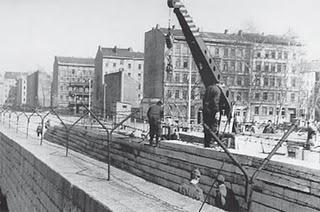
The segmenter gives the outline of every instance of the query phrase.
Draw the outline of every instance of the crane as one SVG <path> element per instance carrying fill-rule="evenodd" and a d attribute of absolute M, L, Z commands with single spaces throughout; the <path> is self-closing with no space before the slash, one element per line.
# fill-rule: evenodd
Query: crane
<path fill-rule="evenodd" d="M 173 10 L 176 15 L 179 22 L 187 43 L 189 47 L 195 63 L 199 71 L 201 78 L 206 89 L 211 85 L 217 85 L 221 91 L 220 104 L 220 114 L 226 114 L 230 121 L 232 109 L 232 104 L 230 92 L 226 86 L 221 84 L 222 76 L 221 72 L 216 66 L 212 56 L 211 57 L 210 52 L 205 43 L 201 35 L 192 18 L 189 14 L 183 3 L 179 0 L 167 0 L 168 7 L 173 9 Z"/>

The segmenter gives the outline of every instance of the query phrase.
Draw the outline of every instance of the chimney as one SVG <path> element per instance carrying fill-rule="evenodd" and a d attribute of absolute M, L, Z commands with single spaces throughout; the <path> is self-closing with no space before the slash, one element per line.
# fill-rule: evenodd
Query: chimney
<path fill-rule="evenodd" d="M 117 51 L 117 46 L 115 45 L 113 49 L 113 52 L 116 53 Z"/>
<path fill-rule="evenodd" d="M 159 29 L 159 24 L 156 24 L 156 29 Z"/>
<path fill-rule="evenodd" d="M 228 29 L 225 29 L 224 34 L 228 34 Z"/>
<path fill-rule="evenodd" d="M 133 48 L 131 47 L 129 47 L 128 50 L 129 52 L 133 52 Z"/>
<path fill-rule="evenodd" d="M 243 35 L 243 31 L 241 30 L 239 30 L 238 33 L 239 36 L 242 36 Z"/>
<path fill-rule="evenodd" d="M 266 34 L 263 32 L 260 34 L 263 36 Z"/>

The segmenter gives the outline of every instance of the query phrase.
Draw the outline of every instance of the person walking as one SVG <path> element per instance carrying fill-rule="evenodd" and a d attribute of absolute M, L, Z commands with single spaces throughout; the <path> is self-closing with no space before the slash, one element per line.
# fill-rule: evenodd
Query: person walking
<path fill-rule="evenodd" d="M 40 123 L 37 127 L 36 131 L 37 133 L 37 137 L 41 136 L 42 134 L 42 126 Z"/>
<path fill-rule="evenodd" d="M 156 141 L 155 146 L 157 146 L 161 137 L 161 120 L 163 117 L 163 106 L 162 108 L 163 103 L 160 101 L 159 101 L 155 104 L 150 106 L 147 112 L 147 114 L 150 130 L 150 137 L 149 141 L 152 146 L 154 145 L 153 142 L 154 137 L 156 137 Z"/>
<path fill-rule="evenodd" d="M 309 150 L 314 146 L 316 145 L 316 129 L 313 124 L 308 121 L 307 124 L 307 137 L 305 149 L 308 150 Z"/>

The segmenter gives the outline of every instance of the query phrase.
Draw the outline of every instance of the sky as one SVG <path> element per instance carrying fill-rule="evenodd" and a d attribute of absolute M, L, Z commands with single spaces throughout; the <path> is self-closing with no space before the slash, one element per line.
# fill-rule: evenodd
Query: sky
<path fill-rule="evenodd" d="M 0 0 L 0 73 L 7 71 L 33 72 L 39 69 L 52 72 L 54 56 L 95 57 L 98 46 L 126 48 L 132 47 L 134 51 L 144 51 L 144 33 L 158 24 L 162 27 L 167 27 L 170 14 L 167 4 L 167 0 Z M 253 29 L 261 33 L 282 35 L 290 31 L 299 36 L 300 41 L 304 42 L 308 59 L 320 59 L 320 28 L 318 22 L 320 18 L 320 0 L 314 0 L 184 0 L 185 4 L 196 24 L 202 31 L 213 32 L 223 32 L 226 28 L 231 32 L 236 32 L 240 29 Z M 173 24 L 179 26 L 173 12 L 171 15 Z"/>

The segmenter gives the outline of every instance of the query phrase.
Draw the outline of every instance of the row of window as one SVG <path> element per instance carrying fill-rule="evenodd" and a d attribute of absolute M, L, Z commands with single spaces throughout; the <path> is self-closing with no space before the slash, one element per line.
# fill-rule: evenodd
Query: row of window
<path fill-rule="evenodd" d="M 211 56 L 229 58 L 249 58 L 250 56 L 251 50 L 247 48 L 235 48 L 221 47 L 210 45 L 208 47 Z M 174 49 L 173 54 L 176 55 L 188 55 L 190 54 L 190 50 L 187 44 L 185 43 L 175 43 L 174 45 Z"/>
<path fill-rule="evenodd" d="M 287 97 L 285 93 L 280 94 L 280 93 L 269 92 L 265 92 L 259 93 L 261 92 L 255 92 L 254 97 L 255 100 L 272 101 L 270 102 L 277 100 L 275 101 L 282 102 L 287 102 L 288 99 L 285 97 Z M 296 95 L 295 93 L 291 93 L 290 96 L 290 101 L 293 103 L 297 102 L 296 101 Z"/>
<path fill-rule="evenodd" d="M 188 98 L 188 90 L 170 90 L 168 89 L 166 94 L 166 98 L 170 98 L 179 99 L 187 100 Z M 201 98 L 200 93 L 196 94 L 195 94 L 194 90 L 191 90 L 191 98 L 192 100 L 196 99 L 200 99 Z"/>
<path fill-rule="evenodd" d="M 115 62 L 111 63 L 110 66 L 111 64 L 113 68 L 117 68 L 117 65 L 119 65 Z M 127 66 L 128 69 L 131 69 L 132 68 L 132 64 L 130 63 L 128 63 Z M 120 66 L 123 67 L 124 63 L 123 61 L 125 60 L 120 60 Z M 138 70 L 141 70 L 142 68 L 142 64 L 138 64 Z M 105 67 L 109 67 L 109 62 L 106 62 L 105 65 Z"/>
<path fill-rule="evenodd" d="M 93 74 L 94 70 L 92 69 L 87 69 L 77 68 L 77 69 L 73 67 L 71 68 L 59 68 L 60 70 L 59 72 L 61 76 L 68 76 L 77 75 L 75 76 L 83 75 L 87 75 L 91 76 Z"/>
<path fill-rule="evenodd" d="M 277 116 L 278 114 L 279 116 L 280 108 L 278 107 L 277 106 L 276 111 L 274 107 L 268 107 L 262 106 L 264 107 L 255 106 L 254 109 L 254 115 L 275 115 L 275 111 Z M 286 113 L 285 108 L 282 108 L 281 113 L 282 116 L 285 116 Z"/>
<path fill-rule="evenodd" d="M 262 62 L 256 62 L 255 65 L 255 71 L 260 72 L 260 71 L 271 72 L 283 72 L 287 71 L 287 64 L 285 63 L 268 63 L 266 62 L 262 64 Z M 292 66 L 292 73 L 295 73 L 296 71 L 296 67 Z"/>
<path fill-rule="evenodd" d="M 174 73 L 170 72 L 168 73 L 167 73 L 166 77 L 166 81 L 169 82 L 182 83 L 180 82 L 184 83 L 188 83 L 189 78 L 189 74 L 187 73 Z M 192 84 L 196 83 L 197 79 L 200 79 L 197 73 L 192 73 L 191 76 L 191 82 Z M 174 82 L 173 79 L 173 75 L 174 77 Z"/>
<path fill-rule="evenodd" d="M 256 52 L 255 57 L 257 58 L 272 59 L 276 59 L 283 60 L 281 59 L 287 60 L 288 58 L 288 52 L 286 51 L 279 51 L 269 50 L 271 51 L 265 50 L 264 53 L 263 53 L 259 51 Z M 296 60 L 296 55 L 294 52 L 292 56 L 294 60 L 295 58 Z"/>

